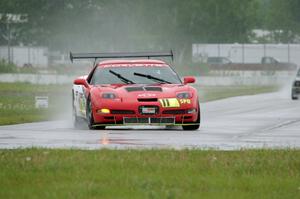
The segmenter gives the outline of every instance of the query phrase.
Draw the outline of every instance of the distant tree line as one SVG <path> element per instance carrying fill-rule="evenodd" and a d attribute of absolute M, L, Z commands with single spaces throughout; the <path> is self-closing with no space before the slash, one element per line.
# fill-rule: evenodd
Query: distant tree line
<path fill-rule="evenodd" d="M 114 51 L 165 50 L 174 49 L 181 56 L 190 55 L 192 43 L 214 43 L 249 42 L 252 29 L 265 29 L 276 33 L 276 42 L 294 42 L 296 37 L 300 32 L 300 0 L 294 0 L 176 0 L 70 0 L 0 0 L 0 13 L 21 13 L 28 14 L 28 22 L 21 24 L 10 24 L 10 29 L 12 36 L 12 45 L 32 45 L 47 46 L 51 49 L 63 51 Z M 0 22 L 0 45 L 6 45 L 7 41 L 5 37 L 8 31 L 4 18 Z"/>

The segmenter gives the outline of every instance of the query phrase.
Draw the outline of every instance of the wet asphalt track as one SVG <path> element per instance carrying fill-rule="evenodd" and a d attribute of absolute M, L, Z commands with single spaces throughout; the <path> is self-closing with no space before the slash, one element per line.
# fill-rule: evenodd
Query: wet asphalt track
<path fill-rule="evenodd" d="M 183 131 L 179 128 L 165 130 L 163 127 L 126 127 L 117 127 L 108 129 L 103 131 L 99 130 L 79 130 L 73 129 L 70 121 L 61 121 L 34 123 L 6 126 L 0 127 L 0 148 L 38 147 L 61 148 L 72 148 L 95 149 L 106 147 L 107 148 L 173 148 L 177 149 L 188 148 L 211 148 L 225 150 L 230 150 L 244 148 L 300 148 L 300 101 L 291 101 L 288 93 L 278 93 L 266 94 L 251 96 L 237 97 L 201 104 L 202 119 L 201 123 L 201 127 L 199 131 Z"/>

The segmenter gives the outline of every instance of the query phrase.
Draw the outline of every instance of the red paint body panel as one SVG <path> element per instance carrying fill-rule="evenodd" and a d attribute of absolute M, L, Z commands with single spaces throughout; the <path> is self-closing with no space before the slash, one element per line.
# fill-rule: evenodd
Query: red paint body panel
<path fill-rule="evenodd" d="M 127 92 L 123 87 L 131 87 L 126 85 L 118 86 L 114 86 L 104 87 L 98 86 L 93 88 L 91 94 L 92 100 L 93 98 L 92 104 L 95 122 L 98 123 L 112 122 L 114 120 L 105 120 L 104 117 L 112 116 L 116 116 L 116 121 L 121 121 L 125 117 L 149 117 L 148 115 L 144 115 L 140 114 L 138 110 L 139 106 L 148 105 L 152 106 L 153 105 L 159 107 L 159 114 L 156 114 L 155 117 L 166 117 L 175 116 L 178 123 L 182 121 L 182 116 L 191 116 L 191 118 L 185 120 L 185 122 L 195 122 L 197 118 L 197 112 L 190 114 L 170 115 L 172 114 L 162 114 L 162 111 L 169 110 L 182 109 L 186 110 L 194 108 L 198 108 L 198 99 L 197 95 L 196 90 L 186 85 L 182 86 L 182 85 L 175 84 L 173 85 L 160 85 L 164 92 L 148 91 L 143 91 Z M 138 99 L 149 98 L 155 98 L 159 99 L 174 98 L 177 93 L 188 90 L 193 93 L 193 97 L 191 99 L 191 104 L 182 104 L 177 108 L 163 108 L 159 101 L 153 102 L 139 102 Z M 112 110 L 131 110 L 135 111 L 136 115 L 118 115 L 97 113 L 97 110 L 101 109 L 106 108 Z M 112 100 L 110 99 L 101 99 L 101 94 L 105 92 L 113 92 L 117 94 L 117 98 Z"/>

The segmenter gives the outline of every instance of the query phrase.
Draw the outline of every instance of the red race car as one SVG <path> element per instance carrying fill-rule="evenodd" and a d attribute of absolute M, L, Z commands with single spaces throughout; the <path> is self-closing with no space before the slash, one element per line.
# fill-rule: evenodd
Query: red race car
<path fill-rule="evenodd" d="M 171 57 L 173 60 L 173 51 L 165 53 L 81 53 L 70 53 L 70 58 L 73 63 L 73 59 L 95 59 L 95 65 L 91 71 L 87 76 L 81 76 L 74 80 L 73 91 L 73 114 L 74 124 L 77 128 L 81 123 L 82 119 L 86 120 L 90 129 L 105 129 L 106 126 L 129 125 L 146 125 L 169 126 L 181 126 L 185 130 L 197 130 L 200 125 L 200 108 L 199 101 L 196 89 L 187 84 L 195 82 L 195 77 L 184 77 L 182 82 L 176 72 L 164 61 L 151 59 L 155 57 Z M 105 59 L 107 60 L 96 63 L 96 59 Z"/>

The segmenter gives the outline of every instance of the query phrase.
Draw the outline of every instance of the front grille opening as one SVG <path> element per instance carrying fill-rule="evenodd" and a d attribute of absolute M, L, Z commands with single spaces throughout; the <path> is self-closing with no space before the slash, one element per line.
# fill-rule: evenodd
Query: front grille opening
<path fill-rule="evenodd" d="M 184 116 L 186 117 L 182 117 L 182 119 L 192 119 L 192 116 Z"/>
<path fill-rule="evenodd" d="M 162 118 L 160 121 L 160 123 L 170 123 L 171 124 L 175 122 L 175 119 L 173 118 Z"/>
<path fill-rule="evenodd" d="M 157 91 L 162 92 L 162 88 L 160 87 L 145 87 L 143 88 L 147 91 Z"/>
<path fill-rule="evenodd" d="M 135 114 L 135 111 L 131 110 L 111 110 L 111 114 Z"/>
<path fill-rule="evenodd" d="M 164 118 L 162 117 L 155 118 L 154 116 L 154 118 L 150 117 L 151 118 L 123 118 L 123 123 L 126 124 L 156 124 L 160 125 L 158 124 L 174 124 L 175 122 L 175 118 L 173 117 Z"/>
<path fill-rule="evenodd" d="M 113 120 L 115 118 L 112 116 L 105 116 L 104 119 Z"/>
<path fill-rule="evenodd" d="M 138 98 L 138 101 L 141 102 L 156 102 L 159 100 L 156 98 Z"/>
<path fill-rule="evenodd" d="M 186 112 L 186 110 L 182 109 L 178 109 L 176 110 L 165 110 L 161 113 L 164 114 L 170 114 L 174 115 L 179 114 L 185 114 Z"/>
<path fill-rule="evenodd" d="M 147 124 L 149 123 L 149 119 L 147 118 L 124 118 L 124 123 L 133 124 Z"/>
<path fill-rule="evenodd" d="M 171 124 L 175 122 L 175 118 L 150 118 L 150 123 L 158 124 L 162 124 L 160 123 L 165 124 Z"/>

